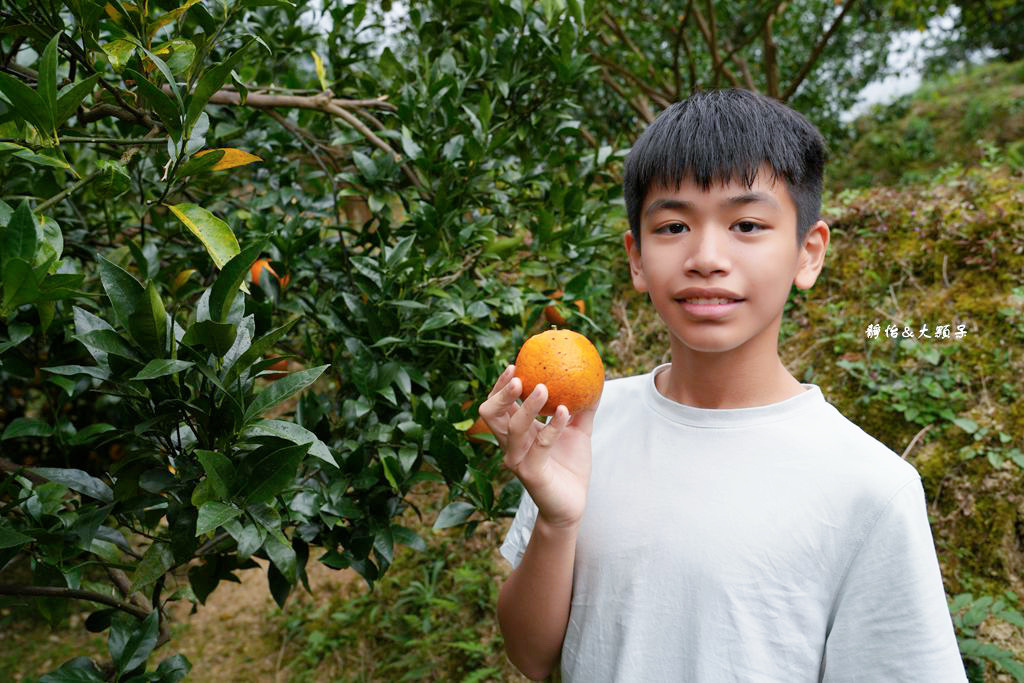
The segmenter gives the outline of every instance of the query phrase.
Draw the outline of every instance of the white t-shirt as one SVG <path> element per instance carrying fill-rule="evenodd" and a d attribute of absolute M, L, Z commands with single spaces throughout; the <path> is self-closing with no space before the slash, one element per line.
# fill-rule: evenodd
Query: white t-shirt
<path fill-rule="evenodd" d="M 665 365 L 647 374 L 607 381 L 594 422 L 592 471 L 585 512 L 577 539 L 570 616 L 560 657 L 565 682 L 624 681 L 710 683 L 741 681 L 790 683 L 836 681 L 947 683 L 966 681 L 930 529 L 922 484 L 915 468 L 843 416 L 824 397 L 818 385 L 803 384 L 806 392 L 776 404 L 742 409 L 701 409 L 671 401 L 655 388 L 654 377 Z M 526 492 L 500 552 L 517 567 L 529 542 L 538 509 Z"/>

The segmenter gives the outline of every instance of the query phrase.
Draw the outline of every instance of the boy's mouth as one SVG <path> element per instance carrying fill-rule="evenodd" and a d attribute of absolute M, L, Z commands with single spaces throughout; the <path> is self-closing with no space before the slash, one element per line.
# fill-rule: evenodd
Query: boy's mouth
<path fill-rule="evenodd" d="M 694 297 L 692 298 L 681 298 L 676 300 L 682 303 L 700 305 L 725 305 L 742 301 L 742 299 L 734 299 L 721 297 L 713 298 Z"/>

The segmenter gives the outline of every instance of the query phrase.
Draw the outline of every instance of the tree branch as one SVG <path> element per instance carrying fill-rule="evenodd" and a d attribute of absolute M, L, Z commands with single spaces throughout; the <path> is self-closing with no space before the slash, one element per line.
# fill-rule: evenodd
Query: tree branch
<path fill-rule="evenodd" d="M 88 109 L 84 109 L 76 115 L 78 120 L 83 123 L 88 123 L 109 117 L 114 117 L 132 123 L 137 123 L 149 127 L 157 125 L 148 115 L 143 112 L 138 112 L 120 107 L 116 105 L 108 103 L 103 103 Z"/>
<path fill-rule="evenodd" d="M 593 51 L 590 52 L 591 57 L 604 66 L 612 69 L 632 81 L 657 104 L 664 108 L 670 107 L 671 103 L 665 95 L 651 87 L 638 76 L 626 68 L 604 57 Z"/>
<path fill-rule="evenodd" d="M 680 18 L 680 23 L 676 33 L 676 39 L 673 54 L 674 98 L 673 99 L 677 101 L 681 99 L 681 94 L 682 80 L 679 66 L 680 48 L 685 46 L 691 78 L 690 83 L 690 87 L 691 93 L 695 83 L 695 68 L 690 55 L 690 50 L 685 38 L 685 29 L 689 19 L 693 0 L 688 0 L 687 6 L 683 14 Z"/>
<path fill-rule="evenodd" d="M 842 11 L 825 33 L 821 37 L 815 46 L 811 54 L 793 81 L 780 99 L 784 102 L 788 101 L 795 93 L 821 55 L 828 42 L 852 7 L 856 5 L 858 0 L 847 0 L 843 5 Z"/>
<path fill-rule="evenodd" d="M 713 74 L 712 87 L 718 87 L 719 79 L 720 75 L 724 74 L 729 80 L 734 87 L 739 88 L 740 84 L 738 80 L 725 63 L 721 62 L 718 52 L 717 40 L 698 6 L 694 4 L 693 9 L 695 18 L 701 33 L 709 47 L 711 53 L 714 69 Z"/>
<path fill-rule="evenodd" d="M 607 69 L 602 66 L 601 73 L 601 78 L 624 100 L 637 111 L 640 116 L 649 124 L 654 122 L 655 118 L 646 105 L 639 97 L 631 98 L 627 95 L 620 85 L 614 81 L 608 73 Z"/>
<path fill-rule="evenodd" d="M 667 86 L 655 71 L 648 56 L 643 52 L 639 48 L 635 43 L 621 27 L 608 11 L 605 11 L 602 16 L 604 23 L 609 26 L 624 44 L 645 63 L 648 73 L 652 82 L 657 82 L 663 89 L 667 89 Z"/>
<path fill-rule="evenodd" d="M 24 596 L 33 597 L 53 597 L 84 600 L 110 606 L 142 619 L 148 616 L 150 610 L 144 610 L 106 595 L 91 591 L 52 586 L 39 586 L 15 584 L 0 584 L 0 595 Z"/>
<path fill-rule="evenodd" d="M 763 38 L 764 68 L 767 79 L 768 95 L 779 100 L 779 69 L 777 59 L 777 45 L 773 37 L 772 26 L 774 19 L 774 13 L 768 15 L 769 16 L 763 27 Z"/>
<path fill-rule="evenodd" d="M 399 166 L 412 184 L 422 191 L 426 192 L 426 186 L 424 182 L 407 163 L 403 163 L 403 156 L 395 150 L 346 109 L 358 108 L 352 103 L 368 101 L 367 100 L 341 100 L 333 98 L 330 91 L 313 96 L 249 94 L 243 105 L 239 91 L 220 90 L 212 94 L 208 103 L 237 106 L 243 106 L 259 109 L 267 109 L 279 107 L 317 110 L 342 119 L 366 138 L 371 144 L 388 153 Z M 169 93 L 169 86 L 164 85 L 164 90 Z M 386 104 L 378 100 L 368 100 L 381 104 Z M 392 104 L 381 108 L 393 107 Z"/>

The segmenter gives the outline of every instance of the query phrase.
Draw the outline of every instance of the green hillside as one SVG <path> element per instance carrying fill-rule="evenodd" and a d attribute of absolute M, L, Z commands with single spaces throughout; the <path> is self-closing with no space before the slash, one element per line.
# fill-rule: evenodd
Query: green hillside
<path fill-rule="evenodd" d="M 1014 168 L 1024 168 L 1024 61 L 1009 63 L 995 62 L 978 66 L 931 81 L 924 82 L 920 88 L 885 106 L 877 106 L 854 122 L 853 143 L 832 148 L 826 186 L 834 191 L 850 188 L 903 185 L 926 180 L 939 170 L 950 165 L 971 166 L 987 158 L 991 161 L 1005 161 Z"/>

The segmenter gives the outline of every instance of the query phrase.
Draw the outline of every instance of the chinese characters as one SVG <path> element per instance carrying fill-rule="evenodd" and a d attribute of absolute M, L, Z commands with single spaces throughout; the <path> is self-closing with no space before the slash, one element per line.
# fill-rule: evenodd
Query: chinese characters
<path fill-rule="evenodd" d="M 930 333 L 928 324 L 923 324 L 915 335 L 913 328 L 909 326 L 902 327 L 902 332 L 899 327 L 891 323 L 883 331 L 879 323 L 868 324 L 865 335 L 870 339 L 878 339 L 881 335 L 892 339 L 905 338 L 917 339 L 926 338 L 936 340 L 948 339 L 953 338 L 960 341 L 967 333 L 966 324 L 957 324 L 955 333 L 950 331 L 951 324 L 936 325 L 934 331 Z"/>

